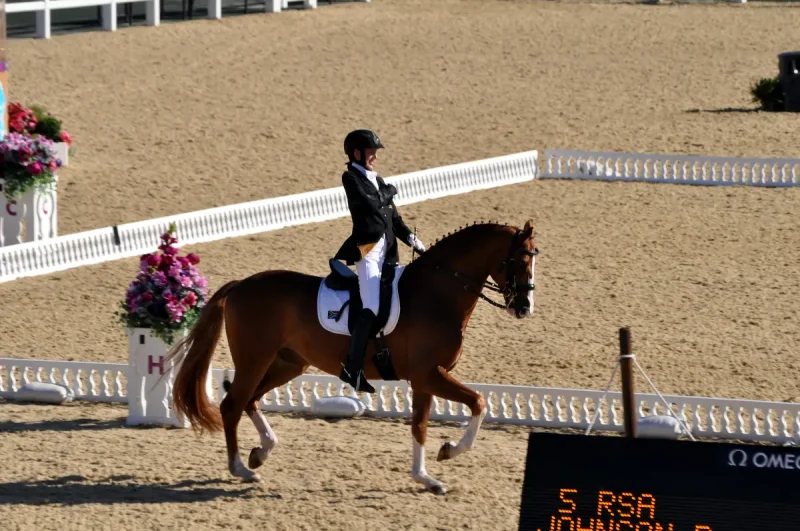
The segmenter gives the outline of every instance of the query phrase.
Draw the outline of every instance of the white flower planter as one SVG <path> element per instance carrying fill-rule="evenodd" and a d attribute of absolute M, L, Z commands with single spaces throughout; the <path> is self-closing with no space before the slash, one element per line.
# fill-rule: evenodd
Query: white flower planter
<path fill-rule="evenodd" d="M 62 161 L 62 166 L 67 166 L 69 162 L 69 145 L 65 142 L 54 142 L 53 144 L 56 157 Z"/>
<path fill-rule="evenodd" d="M 164 358 L 170 347 L 158 338 L 152 335 L 150 328 L 127 328 L 129 355 L 129 366 L 127 378 L 128 415 L 127 425 L 155 424 L 189 428 L 189 423 L 187 419 L 178 420 L 172 408 L 172 385 L 179 366 L 167 363 Z M 205 391 L 213 402 L 211 368 L 209 368 Z M 177 339 L 188 334 L 187 330 L 175 334 Z"/>
<path fill-rule="evenodd" d="M 57 185 L 58 177 L 54 176 L 56 181 L 48 191 L 43 193 L 34 190 L 24 194 L 18 201 L 8 201 L 3 193 L 4 181 L 0 178 L 0 247 L 54 238 L 58 235 L 57 226 Z"/>

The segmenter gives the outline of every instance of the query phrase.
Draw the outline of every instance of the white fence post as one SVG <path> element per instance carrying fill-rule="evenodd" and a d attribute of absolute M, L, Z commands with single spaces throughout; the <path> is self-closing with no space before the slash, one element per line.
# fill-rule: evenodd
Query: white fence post
<path fill-rule="evenodd" d="M 282 0 L 265 0 L 265 12 L 272 13 L 276 13 L 281 12 L 282 6 Z"/>
<path fill-rule="evenodd" d="M 107 31 L 117 31 L 117 5 L 116 0 L 111 0 L 109 4 L 103 5 L 102 8 L 103 29 Z"/>
<path fill-rule="evenodd" d="M 129 362 L 127 383 L 128 411 L 127 425 L 156 424 L 183 427 L 189 427 L 188 419 L 179 420 L 172 408 L 172 386 L 179 364 L 170 364 L 163 359 L 170 348 L 163 341 L 153 336 L 150 329 L 144 328 L 127 329 L 129 348 Z M 214 397 L 212 385 L 212 370 L 210 366 L 206 383 L 206 391 L 212 401 Z M 178 337 L 184 336 L 189 332 L 185 330 Z"/>
<path fill-rule="evenodd" d="M 25 242 L 48 240 L 57 236 L 57 175 L 56 181 L 47 193 L 32 190 L 22 195 L 19 200 L 8 201 L 3 192 L 3 180 L 0 178 L 0 248 Z"/>
<path fill-rule="evenodd" d="M 160 26 L 160 6 L 161 0 L 150 0 L 146 2 L 146 24 L 149 26 Z"/>
<path fill-rule="evenodd" d="M 50 0 L 44 0 L 44 6 L 42 11 L 36 11 L 36 34 L 37 38 L 47 39 L 51 38 L 51 17 Z"/>
<path fill-rule="evenodd" d="M 222 19 L 221 9 L 222 5 L 221 0 L 207 0 L 207 19 Z"/>

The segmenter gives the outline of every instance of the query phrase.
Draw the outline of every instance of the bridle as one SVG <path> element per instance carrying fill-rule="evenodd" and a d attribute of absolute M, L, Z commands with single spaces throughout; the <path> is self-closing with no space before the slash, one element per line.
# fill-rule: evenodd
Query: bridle
<path fill-rule="evenodd" d="M 517 303 L 521 295 L 535 290 L 535 283 L 529 282 L 518 285 L 515 274 L 518 263 L 525 264 L 516 257 L 521 253 L 531 257 L 537 256 L 540 252 L 536 247 L 532 251 L 523 247 L 518 240 L 522 230 L 518 229 L 513 239 L 506 259 L 501 264 L 505 269 L 506 284 L 504 288 L 489 280 L 481 282 L 477 281 L 462 273 L 445 268 L 437 262 L 433 261 L 435 270 L 447 272 L 457 279 L 464 279 L 468 282 L 464 286 L 464 290 L 472 293 L 496 307 L 501 309 L 508 310 L 512 303 Z M 483 288 L 503 295 L 509 302 L 503 304 L 493 301 L 483 293 Z M 470 288 L 470 284 L 480 286 L 477 291 Z M 519 311 L 519 304 L 515 304 L 515 310 Z M 425 258 L 423 253 L 420 258 Z"/>

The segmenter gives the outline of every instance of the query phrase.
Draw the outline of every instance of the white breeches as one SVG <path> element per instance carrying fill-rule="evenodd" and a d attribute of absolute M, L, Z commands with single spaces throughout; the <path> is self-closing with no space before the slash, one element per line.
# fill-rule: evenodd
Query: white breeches
<path fill-rule="evenodd" d="M 379 308 L 380 283 L 381 273 L 386 253 L 385 237 L 382 237 L 364 258 L 356 263 L 356 269 L 359 281 L 359 290 L 364 309 L 370 309 L 377 316 Z"/>

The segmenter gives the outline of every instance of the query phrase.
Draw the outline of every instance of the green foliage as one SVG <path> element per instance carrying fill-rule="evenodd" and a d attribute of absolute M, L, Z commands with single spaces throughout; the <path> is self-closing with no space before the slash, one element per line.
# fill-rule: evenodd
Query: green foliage
<path fill-rule="evenodd" d="M 183 329 L 190 329 L 196 322 L 199 317 L 200 309 L 190 309 L 184 313 L 182 321 L 178 324 L 171 322 L 169 318 L 163 317 L 141 312 L 137 313 L 132 313 L 127 303 L 123 300 L 119 305 L 120 310 L 113 313 L 119 323 L 128 328 L 144 328 L 152 330 L 152 335 L 162 340 L 167 345 L 172 347 L 175 343 L 177 333 L 183 333 Z"/>
<path fill-rule="evenodd" d="M 762 109 L 768 111 L 780 111 L 784 110 L 784 92 L 779 78 L 777 76 L 773 78 L 762 78 L 750 86 L 750 92 L 753 102 L 760 103 Z"/>
<path fill-rule="evenodd" d="M 62 123 L 56 118 L 52 116 L 48 116 L 39 120 L 36 127 L 35 132 L 49 139 L 57 142 L 61 141 Z"/>
<path fill-rule="evenodd" d="M 30 107 L 29 109 L 33 114 L 38 121 L 42 120 L 51 115 L 43 106 L 36 104 Z"/>

